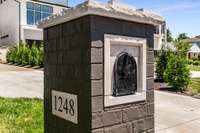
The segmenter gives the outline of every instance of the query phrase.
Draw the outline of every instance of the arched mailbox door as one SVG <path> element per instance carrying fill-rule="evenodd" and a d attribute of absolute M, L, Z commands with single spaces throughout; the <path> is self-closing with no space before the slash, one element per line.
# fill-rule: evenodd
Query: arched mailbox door
<path fill-rule="evenodd" d="M 113 78 L 114 76 L 113 94 L 113 96 L 117 97 L 118 96 L 123 96 L 128 95 L 135 94 L 137 90 L 137 65 L 135 60 L 133 56 L 132 56 L 126 52 L 123 52 L 118 55 L 114 65 Z"/>

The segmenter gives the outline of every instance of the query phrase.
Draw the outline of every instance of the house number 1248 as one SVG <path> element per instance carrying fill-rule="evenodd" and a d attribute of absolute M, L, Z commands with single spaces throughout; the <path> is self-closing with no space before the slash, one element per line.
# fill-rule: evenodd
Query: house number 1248
<path fill-rule="evenodd" d="M 54 101 L 55 99 L 55 110 L 56 110 L 60 112 L 66 111 L 65 112 L 67 115 L 68 113 L 72 116 L 74 116 L 74 103 L 73 99 L 66 99 L 68 98 L 64 99 L 62 98 L 64 97 L 58 96 L 60 97 L 55 96 Z"/>
<path fill-rule="evenodd" d="M 77 118 L 77 96 L 72 94 L 62 92 L 54 91 L 53 89 L 52 94 L 52 111 L 53 115 L 55 115 L 64 119 L 72 122 L 76 124 L 78 123 Z"/>

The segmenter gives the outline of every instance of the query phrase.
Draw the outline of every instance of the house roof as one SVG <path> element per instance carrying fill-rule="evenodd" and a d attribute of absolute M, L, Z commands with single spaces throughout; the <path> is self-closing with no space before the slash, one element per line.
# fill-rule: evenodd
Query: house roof
<path fill-rule="evenodd" d="M 196 38 L 200 38 L 200 35 L 199 35 L 197 36 L 196 37 Z"/>
<path fill-rule="evenodd" d="M 185 41 L 189 43 L 195 43 L 200 42 L 200 36 L 195 36 L 197 37 L 186 39 Z"/>
<path fill-rule="evenodd" d="M 189 53 L 200 53 L 200 44 L 194 43 L 196 44 L 193 44 L 189 51 Z"/>
<path fill-rule="evenodd" d="M 188 52 L 189 53 L 200 53 L 200 43 L 191 43 L 191 46 Z M 175 47 L 173 42 L 171 43 L 166 43 L 166 46 L 165 44 L 163 48 L 166 50 L 168 50 L 168 49 L 172 51 L 176 51 L 176 47 Z"/>
<path fill-rule="evenodd" d="M 38 26 L 40 28 L 45 28 L 49 27 L 62 23 L 75 19 L 88 15 L 96 15 L 101 16 L 108 17 L 130 21 L 141 23 L 156 25 L 162 24 L 165 23 L 165 19 L 162 17 L 157 13 L 140 9 L 140 10 L 126 6 L 116 3 L 112 4 L 104 4 L 97 2 L 93 0 L 90 0 L 78 5 L 75 7 L 65 10 L 59 14 L 52 16 L 41 22 Z"/>

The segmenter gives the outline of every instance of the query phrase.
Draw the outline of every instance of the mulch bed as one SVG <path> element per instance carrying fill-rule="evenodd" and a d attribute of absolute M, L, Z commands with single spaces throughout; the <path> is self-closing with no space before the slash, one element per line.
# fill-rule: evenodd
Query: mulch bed
<path fill-rule="evenodd" d="M 28 68 L 32 69 L 37 70 L 43 71 L 44 69 L 44 67 L 37 66 L 25 65 L 20 64 L 19 66 L 19 64 L 7 63 L 3 62 L 5 63 L 1 63 L 3 64 L 15 66 L 19 67 Z"/>

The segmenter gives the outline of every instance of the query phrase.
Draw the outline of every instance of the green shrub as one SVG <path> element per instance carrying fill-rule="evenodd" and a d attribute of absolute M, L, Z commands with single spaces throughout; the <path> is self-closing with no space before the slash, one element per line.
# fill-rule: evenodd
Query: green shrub
<path fill-rule="evenodd" d="M 30 60 L 29 64 L 33 66 L 39 66 L 40 65 L 39 60 L 40 56 L 39 58 L 39 49 L 35 46 L 37 45 L 33 44 L 30 51 L 31 51 L 30 56 L 31 54 L 30 59 Z"/>
<path fill-rule="evenodd" d="M 13 63 L 17 63 L 15 62 L 16 58 L 15 60 L 17 53 L 17 47 L 13 47 L 9 49 L 6 56 L 8 62 Z"/>
<path fill-rule="evenodd" d="M 193 65 L 193 60 L 191 59 L 189 59 L 188 62 L 189 65 Z"/>
<path fill-rule="evenodd" d="M 19 44 L 17 55 L 17 63 L 20 64 L 27 65 L 29 61 L 29 52 L 30 52 L 29 48 L 28 48 L 26 43 L 22 42 Z"/>
<path fill-rule="evenodd" d="M 164 80 L 164 76 L 163 78 L 164 72 L 166 69 L 169 58 L 171 51 L 169 50 L 160 49 L 162 50 L 159 52 L 157 57 L 156 58 L 156 78 L 161 82 L 165 81 Z"/>
<path fill-rule="evenodd" d="M 11 62 L 9 63 L 13 62 L 11 57 L 13 53 L 12 50 L 13 52 L 13 48 L 10 48 L 7 53 L 6 56 L 7 62 Z"/>
<path fill-rule="evenodd" d="M 12 63 L 16 63 L 17 50 L 17 47 L 13 48 L 13 50 L 11 56 Z"/>
<path fill-rule="evenodd" d="M 173 54 L 172 52 L 168 62 L 167 67 L 164 73 L 164 78 L 169 84 L 171 86 L 176 90 L 183 91 L 186 89 L 189 84 L 190 80 L 190 73 L 188 65 L 187 54 L 188 50 L 189 50 L 190 46 L 189 44 L 179 40 L 180 41 L 175 41 L 175 44 L 176 50 Z"/>
<path fill-rule="evenodd" d="M 10 48 L 7 53 L 6 58 L 7 58 L 7 62 L 15 63 L 19 64 L 28 65 L 28 64 L 34 66 L 43 66 L 43 59 L 44 53 L 43 48 L 42 46 L 38 48 L 37 48 L 35 44 L 33 44 L 31 48 L 28 47 L 26 43 L 22 42 L 21 41 L 17 47 Z"/>
<path fill-rule="evenodd" d="M 187 66 L 187 61 L 184 59 L 180 58 L 176 56 L 173 56 L 169 61 L 166 69 L 164 74 L 165 82 L 166 80 L 169 84 L 170 85 L 176 90 L 178 90 L 182 91 L 187 88 L 188 85 L 190 80 L 190 75 L 189 68 Z"/>
<path fill-rule="evenodd" d="M 191 59 L 194 61 L 198 61 L 198 59 L 196 58 Z"/>
<path fill-rule="evenodd" d="M 39 65 L 41 66 L 45 65 L 43 64 L 44 60 L 44 50 L 42 46 L 39 48 Z"/>
<path fill-rule="evenodd" d="M 200 65 L 200 61 L 196 60 L 194 62 L 193 60 L 193 65 Z"/>

